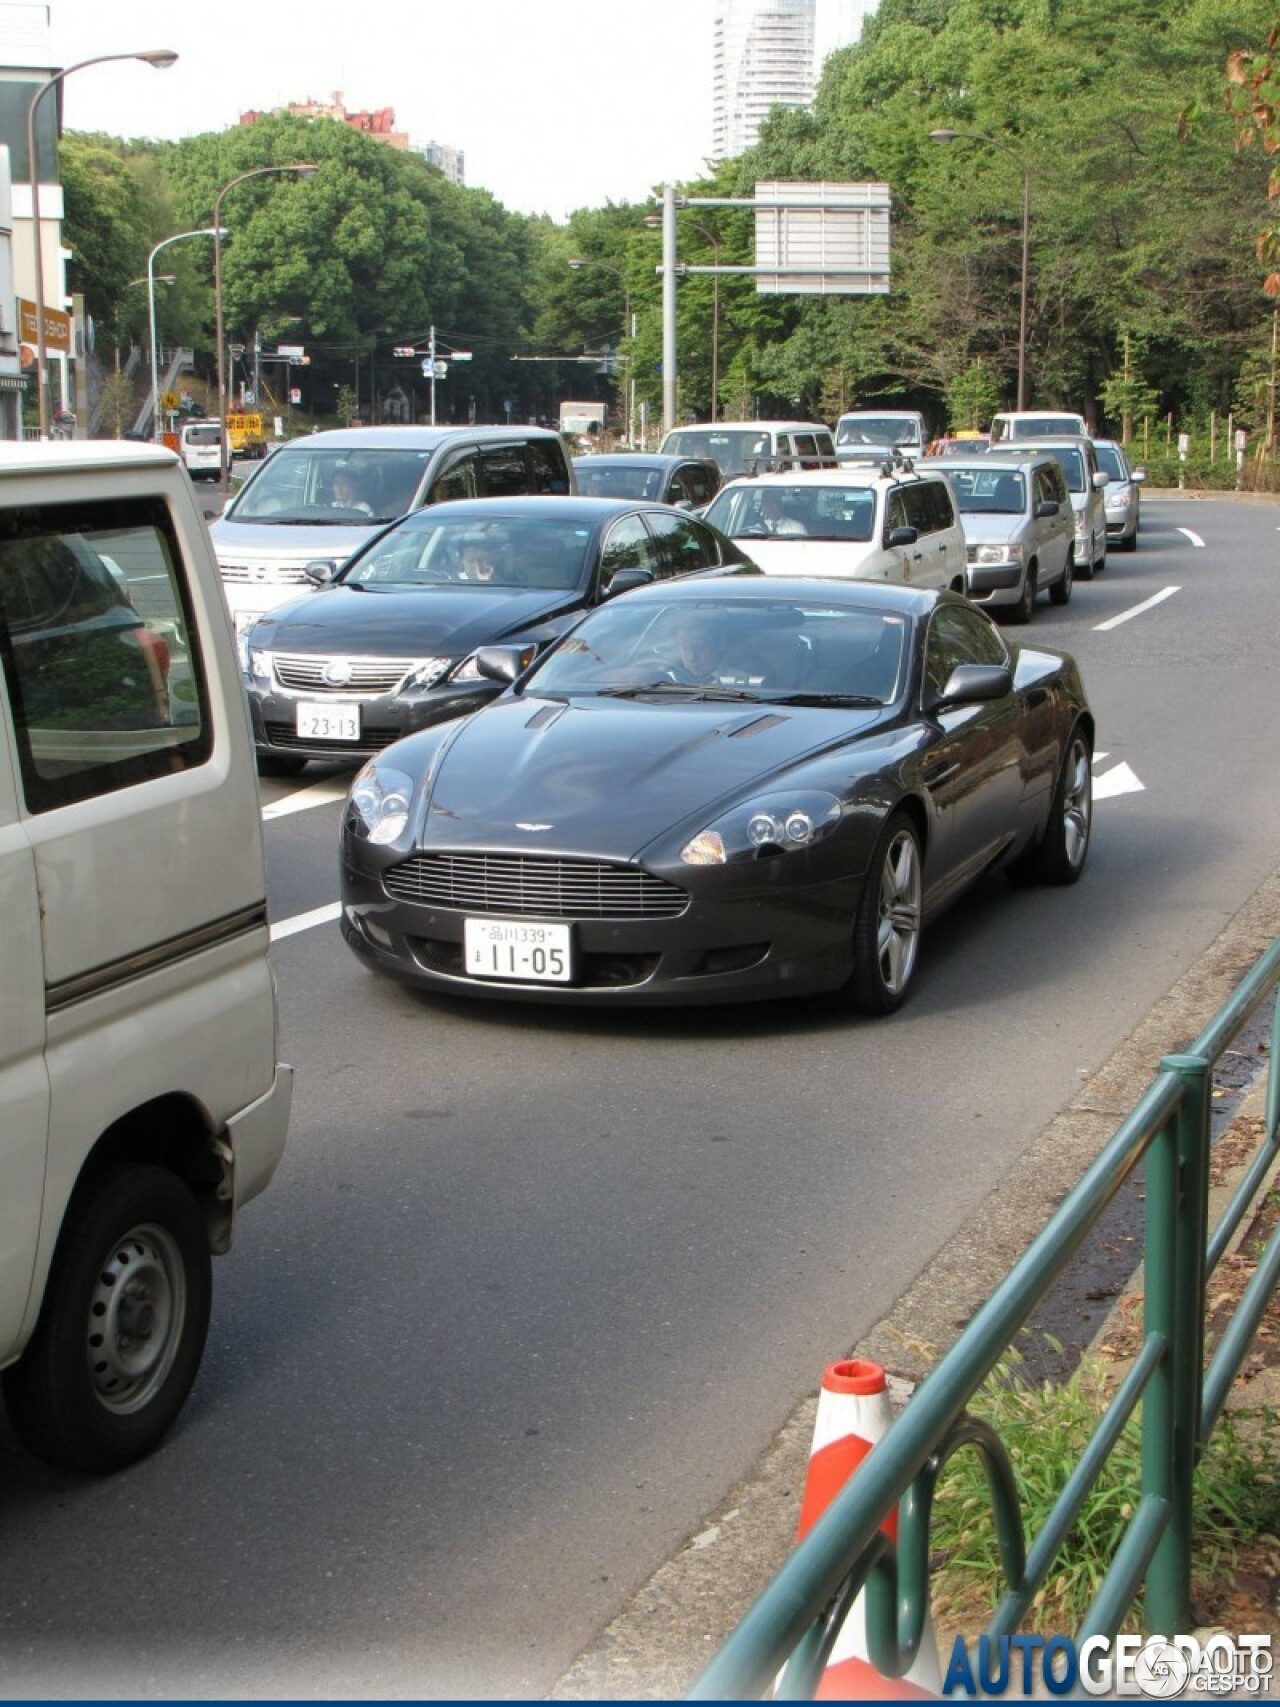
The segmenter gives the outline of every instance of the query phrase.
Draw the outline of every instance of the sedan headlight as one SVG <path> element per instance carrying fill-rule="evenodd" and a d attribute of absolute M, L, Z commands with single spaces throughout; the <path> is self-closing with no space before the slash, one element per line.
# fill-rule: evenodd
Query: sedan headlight
<path fill-rule="evenodd" d="M 357 775 L 351 788 L 349 804 L 357 832 L 374 845 L 394 842 L 403 832 L 407 824 L 414 786 L 412 779 L 396 769 L 382 765 L 375 759 L 368 762 Z"/>
<path fill-rule="evenodd" d="M 723 865 L 734 859 L 774 855 L 811 846 L 834 829 L 843 813 L 839 800 L 821 790 L 801 790 L 763 796 L 735 807 L 692 838 L 681 851 L 681 861 L 691 865 Z"/>
<path fill-rule="evenodd" d="M 273 655 L 270 650 L 246 644 L 248 671 L 251 676 L 260 679 L 270 679 L 273 668 Z"/>
<path fill-rule="evenodd" d="M 1125 483 L 1116 485 L 1109 485 L 1105 493 L 1105 503 L 1107 508 L 1125 508 L 1129 502 L 1131 494 L 1129 485 Z"/>
<path fill-rule="evenodd" d="M 421 691 L 434 686 L 447 672 L 452 661 L 447 658 L 427 658 L 416 662 L 401 681 L 398 692 Z"/>
<path fill-rule="evenodd" d="M 1021 563 L 1023 559 L 1023 548 L 1021 544 L 975 544 L 967 546 L 967 562 L 977 565 L 988 565 L 1008 562 Z"/>

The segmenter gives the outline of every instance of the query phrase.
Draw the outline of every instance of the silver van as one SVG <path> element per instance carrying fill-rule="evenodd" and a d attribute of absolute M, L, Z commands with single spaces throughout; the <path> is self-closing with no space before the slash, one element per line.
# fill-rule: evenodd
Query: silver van
<path fill-rule="evenodd" d="M 298 438 L 279 450 L 258 467 L 211 530 L 227 601 L 238 633 L 246 632 L 266 611 L 315 585 L 307 566 L 325 562 L 335 569 L 383 525 L 424 505 L 450 499 L 540 493 L 566 494 L 575 491 L 571 462 L 558 432 L 532 427 L 444 427 L 390 426 L 341 429 Z"/>
<path fill-rule="evenodd" d="M 60 1466 L 97 1473 L 127 1464 L 155 1446 L 181 1409 L 201 1361 L 211 1302 L 211 1253 L 227 1251 L 239 1210 L 268 1184 L 284 1149 L 293 1073 L 278 1061 L 258 787 L 242 687 L 207 530 L 178 457 L 158 445 L 70 442 L 0 445 L 0 910 L 6 936 L 0 971 L 0 1378 L 14 1430 L 33 1452 Z"/>

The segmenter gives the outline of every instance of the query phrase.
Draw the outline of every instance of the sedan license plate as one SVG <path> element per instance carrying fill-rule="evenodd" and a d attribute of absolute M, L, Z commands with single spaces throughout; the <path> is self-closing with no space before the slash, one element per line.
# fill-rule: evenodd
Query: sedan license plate
<path fill-rule="evenodd" d="M 354 742 L 360 739 L 360 707 L 358 703 L 331 702 L 299 702 L 296 708 L 296 733 L 299 738 L 322 741 Z"/>
<path fill-rule="evenodd" d="M 568 982 L 571 977 L 571 950 L 570 927 L 564 924 L 512 920 L 467 918 L 464 922 L 465 971 L 469 976 L 527 981 Z"/>

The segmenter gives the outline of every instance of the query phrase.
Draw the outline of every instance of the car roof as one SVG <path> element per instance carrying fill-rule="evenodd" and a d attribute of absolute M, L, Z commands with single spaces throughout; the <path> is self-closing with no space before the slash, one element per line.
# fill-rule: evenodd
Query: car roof
<path fill-rule="evenodd" d="M 916 420 L 923 418 L 920 411 L 889 408 L 869 408 L 843 412 L 838 420 L 869 418 L 898 418 Z"/>
<path fill-rule="evenodd" d="M 636 452 L 611 452 L 598 454 L 586 454 L 573 458 L 575 468 L 579 466 L 585 468 L 638 467 L 664 470 L 692 462 L 698 462 L 712 468 L 716 466 L 713 459 L 693 457 L 687 454 Z"/>
<path fill-rule="evenodd" d="M 652 599 L 704 600 L 731 596 L 723 590 L 728 586 L 735 601 L 742 597 L 761 603 L 793 602 L 811 598 L 824 604 L 843 603 L 916 617 L 926 617 L 939 603 L 948 602 L 968 606 L 966 599 L 945 589 L 913 587 L 902 583 L 878 582 L 864 579 L 793 575 L 770 575 L 707 579 L 695 575 L 661 581 L 627 592 L 626 601 Z"/>
<path fill-rule="evenodd" d="M 163 445 L 133 441 L 52 441 L 32 440 L 20 442 L 0 441 L 0 471 L 7 474 L 28 473 L 52 473 L 73 470 L 168 465 L 178 464 L 178 456 Z"/>
<path fill-rule="evenodd" d="M 829 428 L 823 423 L 808 421 L 776 419 L 686 423 L 670 430 L 674 432 L 694 431 L 703 432 L 740 431 L 778 431 L 797 430 L 830 432 Z"/>
<path fill-rule="evenodd" d="M 343 450 L 368 449 L 432 449 L 453 438 L 461 438 L 468 441 L 508 443 L 531 437 L 560 441 L 560 434 L 550 429 L 529 427 L 446 425 L 429 426 L 409 425 L 380 425 L 334 429 L 297 437 L 281 448 L 319 448 Z"/>
<path fill-rule="evenodd" d="M 553 518 L 597 524 L 617 515 L 639 511 L 656 511 L 690 521 L 689 512 L 657 501 L 626 498 L 549 494 L 518 494 L 506 497 L 470 498 L 444 501 L 411 512 L 403 521 L 427 524 L 442 516 L 452 519 L 471 518 L 493 522 L 519 518 Z"/>
<path fill-rule="evenodd" d="M 839 467 L 763 473 L 756 475 L 736 475 L 724 483 L 721 492 L 740 486 L 814 486 L 831 488 L 868 487 L 890 478 L 908 481 L 918 477 L 917 470 L 921 465 L 894 464 L 887 474 L 880 461 L 869 459 L 860 464 L 847 464 Z M 925 472 L 930 475 L 934 472 L 932 468 Z"/>
<path fill-rule="evenodd" d="M 919 469 L 944 473 L 966 468 L 1022 471 L 1046 460 L 1030 452 L 1016 451 L 999 451 L 990 453 L 981 452 L 970 455 L 954 455 L 921 459 L 915 466 Z"/>

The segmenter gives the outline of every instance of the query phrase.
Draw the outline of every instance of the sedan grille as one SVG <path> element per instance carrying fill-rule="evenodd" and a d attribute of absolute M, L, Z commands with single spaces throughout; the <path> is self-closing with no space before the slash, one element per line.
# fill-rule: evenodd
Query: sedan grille
<path fill-rule="evenodd" d="M 459 909 L 467 912 L 576 918 L 666 918 L 679 916 L 688 906 L 689 896 L 678 887 L 637 867 L 516 855 L 471 853 L 458 854 L 422 853 L 384 872 L 383 882 L 389 894 L 398 899 Z"/>
<path fill-rule="evenodd" d="M 345 697 L 386 693 L 395 688 L 413 666 L 413 660 L 374 658 L 333 658 L 325 656 L 298 656 L 275 653 L 274 658 L 275 675 L 279 684 L 288 689 L 330 694 Z M 341 663 L 343 680 L 337 682 L 326 678 L 326 672 L 334 663 Z"/>

